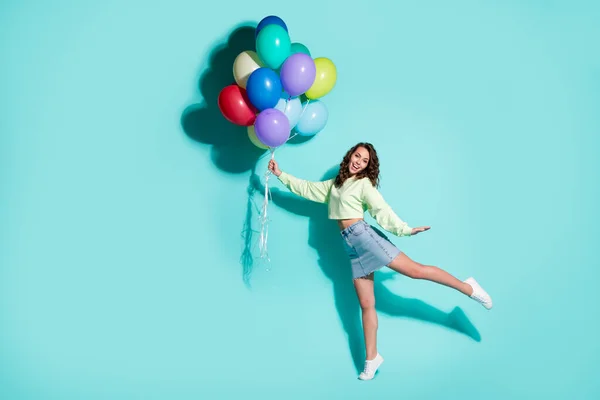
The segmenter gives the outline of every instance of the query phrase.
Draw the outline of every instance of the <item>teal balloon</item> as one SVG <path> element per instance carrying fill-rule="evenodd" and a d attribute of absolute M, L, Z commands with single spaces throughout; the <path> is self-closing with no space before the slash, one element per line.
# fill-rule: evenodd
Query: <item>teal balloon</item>
<path fill-rule="evenodd" d="M 299 53 L 303 53 L 308 55 L 311 56 L 311 54 L 309 50 L 306 46 L 301 43 L 296 42 L 291 44 L 291 53 L 294 54 Z"/>
<path fill-rule="evenodd" d="M 256 49 L 259 57 L 267 67 L 276 70 L 280 68 L 283 63 L 291 53 L 291 41 L 288 33 L 282 26 L 275 24 L 270 24 L 263 28 L 258 35 L 256 41 Z"/>
<path fill-rule="evenodd" d="M 313 100 L 303 104 L 303 111 L 295 127 L 295 131 L 302 136 L 312 136 L 318 133 L 326 126 L 328 118 L 328 110 L 325 104 L 319 100 Z"/>

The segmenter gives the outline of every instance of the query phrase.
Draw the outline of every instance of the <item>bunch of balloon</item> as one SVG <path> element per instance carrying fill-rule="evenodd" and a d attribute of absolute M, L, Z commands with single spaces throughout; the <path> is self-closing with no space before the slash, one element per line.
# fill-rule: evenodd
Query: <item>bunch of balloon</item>
<path fill-rule="evenodd" d="M 219 96 L 219 108 L 226 119 L 235 124 L 246 126 L 249 139 L 254 145 L 262 149 L 269 149 L 273 160 L 275 149 L 283 145 L 295 135 L 311 137 L 322 131 L 328 122 L 328 110 L 322 98 L 330 92 L 336 84 L 337 76 L 336 66 L 329 58 L 323 57 L 313 58 L 309 50 L 304 44 L 291 41 L 287 25 L 280 17 L 271 15 L 262 19 L 257 26 L 255 33 L 255 41 L 256 51 L 246 50 L 237 55 L 233 64 L 233 74 L 236 83 L 223 88 Z M 268 170 L 265 177 L 265 200 L 261 217 L 261 258 L 268 257 L 266 253 L 267 233 L 268 179 L 269 175 Z"/>

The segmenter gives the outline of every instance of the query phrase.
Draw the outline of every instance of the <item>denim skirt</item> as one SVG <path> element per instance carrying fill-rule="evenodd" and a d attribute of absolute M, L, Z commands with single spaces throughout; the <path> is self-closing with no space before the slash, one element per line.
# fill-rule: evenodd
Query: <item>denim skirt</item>
<path fill-rule="evenodd" d="M 375 271 L 389 265 L 401 252 L 382 232 L 373 227 L 363 220 L 361 220 L 341 231 L 345 250 L 350 259 L 353 279 L 366 277 Z"/>

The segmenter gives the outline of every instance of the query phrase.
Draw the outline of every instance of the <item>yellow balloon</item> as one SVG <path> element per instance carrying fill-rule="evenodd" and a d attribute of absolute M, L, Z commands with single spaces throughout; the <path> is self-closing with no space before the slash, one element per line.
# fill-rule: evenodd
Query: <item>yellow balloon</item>
<path fill-rule="evenodd" d="M 251 142 L 257 147 L 263 149 L 268 149 L 269 147 L 265 145 L 261 142 L 260 141 L 257 136 L 253 125 L 249 125 L 247 129 L 248 133 L 248 136 Z"/>
<path fill-rule="evenodd" d="M 323 97 L 331 91 L 335 85 L 337 78 L 337 71 L 333 62 L 329 58 L 321 57 L 314 59 L 316 70 L 316 77 L 311 87 L 306 91 L 305 96 L 310 99 L 317 99 Z"/>

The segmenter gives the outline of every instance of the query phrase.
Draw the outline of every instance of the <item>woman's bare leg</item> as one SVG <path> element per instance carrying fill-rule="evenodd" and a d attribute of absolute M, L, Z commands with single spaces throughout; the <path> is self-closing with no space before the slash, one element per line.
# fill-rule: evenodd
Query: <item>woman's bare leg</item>
<path fill-rule="evenodd" d="M 374 378 L 375 374 L 383 362 L 383 357 L 378 353 L 377 346 L 377 338 L 378 320 L 375 308 L 374 283 L 374 274 L 372 273 L 364 278 L 355 279 L 354 284 L 362 312 L 363 329 L 364 333 L 366 352 L 366 358 L 363 371 L 359 374 L 359 379 L 364 380 L 369 380 Z"/>
<path fill-rule="evenodd" d="M 388 266 L 390 268 L 404 275 L 414 279 L 420 279 L 432 281 L 452 288 L 457 290 L 470 297 L 474 290 L 470 285 L 462 281 L 445 271 L 435 266 L 425 265 L 412 260 L 406 254 L 402 253 L 392 261 Z"/>
<path fill-rule="evenodd" d="M 387 266 L 390 268 L 402 274 L 414 279 L 423 279 L 438 283 L 457 290 L 475 300 L 484 306 L 488 310 L 492 308 L 492 300 L 488 293 L 478 284 L 476 280 L 472 278 L 462 281 L 442 269 L 435 266 L 421 264 L 412 260 L 406 254 L 402 253 Z"/>
<path fill-rule="evenodd" d="M 377 341 L 378 319 L 375 307 L 375 305 L 373 273 L 367 277 L 354 280 L 354 285 L 359 301 L 362 313 L 362 320 L 366 351 L 366 359 L 369 360 L 373 359 L 377 354 Z"/>

